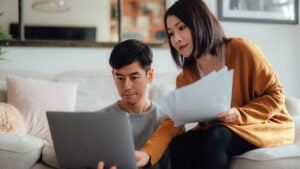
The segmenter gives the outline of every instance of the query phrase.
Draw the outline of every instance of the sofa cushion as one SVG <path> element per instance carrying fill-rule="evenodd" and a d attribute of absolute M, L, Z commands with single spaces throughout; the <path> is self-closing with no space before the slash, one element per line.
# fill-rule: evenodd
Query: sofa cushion
<path fill-rule="evenodd" d="M 58 83 L 50 82 L 42 80 L 27 79 L 9 76 L 11 77 L 7 77 L 7 91 L 8 103 L 12 104 L 18 108 L 23 116 L 28 130 L 28 134 L 34 136 L 45 139 L 51 140 L 51 137 L 45 113 L 47 111 L 74 111 L 75 109 L 76 96 L 77 88 L 77 84 Z"/>
<path fill-rule="evenodd" d="M 26 131 L 25 123 L 23 118 L 18 109 L 14 106 L 10 104 L 2 102 L 0 102 L 0 134 L 3 133 L 25 133 Z"/>
<path fill-rule="evenodd" d="M 240 169 L 242 165 L 244 169 L 255 169 L 262 168 L 262 166 L 267 169 L 271 168 L 290 169 L 299 169 L 300 163 L 300 143 L 299 141 L 294 144 L 285 146 L 270 148 L 262 148 L 250 151 L 243 154 L 239 156 L 235 157 L 231 160 L 230 169 Z"/>
<path fill-rule="evenodd" d="M 288 145 L 270 148 L 261 148 L 250 151 L 238 156 L 236 156 L 231 160 L 230 169 L 240 169 L 242 165 L 244 169 L 255 169 L 262 168 L 262 167 L 267 169 L 269 168 L 292 169 L 299 169 L 300 163 L 300 116 L 294 116 L 293 118 L 295 122 L 296 135 L 295 140 L 295 144 Z"/>
<path fill-rule="evenodd" d="M 47 144 L 43 147 L 42 154 L 42 161 L 48 165 L 55 168 L 60 168 L 57 160 L 55 151 L 53 143 L 49 143 Z"/>
<path fill-rule="evenodd" d="M 45 143 L 45 141 L 41 139 L 31 136 L 24 134 L 17 134 L 8 133 L 4 134 L 0 134 L 0 168 L 7 169 L 29 169 L 39 160 L 41 153 L 42 148 Z"/>

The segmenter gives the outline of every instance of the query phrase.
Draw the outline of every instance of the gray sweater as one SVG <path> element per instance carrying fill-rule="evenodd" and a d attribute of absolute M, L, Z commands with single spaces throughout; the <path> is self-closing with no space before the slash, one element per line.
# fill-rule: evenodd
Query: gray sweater
<path fill-rule="evenodd" d="M 137 114 L 129 113 L 129 115 L 135 147 L 136 150 L 140 150 L 144 145 L 151 137 L 160 124 L 162 120 L 167 116 L 161 112 L 163 111 L 161 110 L 153 101 L 149 110 L 140 114 Z M 167 154 L 163 154 L 165 155 L 158 161 L 159 162 L 150 168 L 152 169 L 165 169 L 170 168 L 170 166 Z M 129 112 L 124 111 L 118 106 L 117 102 L 113 104 L 102 109 L 101 111 L 106 110 L 104 111 L 123 113 L 127 113 Z"/>

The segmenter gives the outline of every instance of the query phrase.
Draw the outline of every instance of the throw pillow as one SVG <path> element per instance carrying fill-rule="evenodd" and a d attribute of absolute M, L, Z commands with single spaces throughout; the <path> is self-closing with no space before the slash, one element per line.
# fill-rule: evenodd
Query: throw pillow
<path fill-rule="evenodd" d="M 46 111 L 75 111 L 76 96 L 78 84 L 72 84 L 52 82 L 43 80 L 31 79 L 26 79 L 18 77 L 9 76 L 6 80 L 7 80 L 7 98 L 9 103 L 17 107 L 20 111 L 24 118 L 26 126 L 28 130 L 27 133 L 30 135 L 34 136 L 51 141 L 51 136 L 46 116 Z"/>
<path fill-rule="evenodd" d="M 24 122 L 23 118 L 18 109 L 14 106 L 13 105 L 2 102 L 0 102 L 0 134 L 5 133 L 25 133 L 26 131 L 25 123 Z"/>

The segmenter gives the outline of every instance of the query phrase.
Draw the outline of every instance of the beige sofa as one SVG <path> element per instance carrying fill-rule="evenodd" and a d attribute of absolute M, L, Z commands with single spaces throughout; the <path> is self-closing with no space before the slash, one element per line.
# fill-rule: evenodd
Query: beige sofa
<path fill-rule="evenodd" d="M 91 70 L 73 71 L 53 74 L 49 73 L 14 70 L 0 70 L 0 102 L 7 102 L 7 91 L 6 78 L 8 75 L 22 77 L 26 79 L 39 79 L 54 83 L 58 82 L 78 85 L 76 92 L 76 102 L 74 110 L 79 111 L 84 110 L 91 111 L 99 109 L 116 101 L 119 97 L 113 83 L 110 71 L 104 70 Z M 58 167 L 54 152 L 53 145 L 45 140 L 37 137 L 26 134 L 4 133 L 0 133 L 0 168 L 11 169 L 52 169 Z M 286 169 L 284 168 L 293 169 L 299 168 L 300 164 L 300 100 L 292 97 L 286 99 L 286 104 L 289 111 L 295 120 L 296 130 L 296 139 L 295 144 L 280 147 L 270 148 L 263 148 L 251 151 L 233 158 L 230 167 L 232 169 L 264 169 L 269 168 Z M 161 73 L 155 75 L 154 82 L 148 87 L 148 97 L 154 101 L 158 98 L 166 94 L 170 91 L 174 90 L 174 85 L 176 73 Z M 189 128 L 194 124 L 190 124 L 186 126 Z"/>

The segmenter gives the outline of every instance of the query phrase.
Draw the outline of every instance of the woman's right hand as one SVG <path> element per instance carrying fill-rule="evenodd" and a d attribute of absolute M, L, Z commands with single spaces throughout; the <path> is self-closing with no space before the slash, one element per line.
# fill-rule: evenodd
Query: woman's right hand
<path fill-rule="evenodd" d="M 233 107 L 227 111 L 221 112 L 218 116 L 218 120 L 223 122 L 226 123 L 233 123 L 239 118 L 240 114 L 240 112 L 234 107 Z"/>
<path fill-rule="evenodd" d="M 104 169 L 104 162 L 102 161 L 101 160 L 98 164 L 97 169 Z M 109 168 L 111 169 L 117 169 L 117 167 L 116 166 L 112 166 L 112 167 Z"/>

